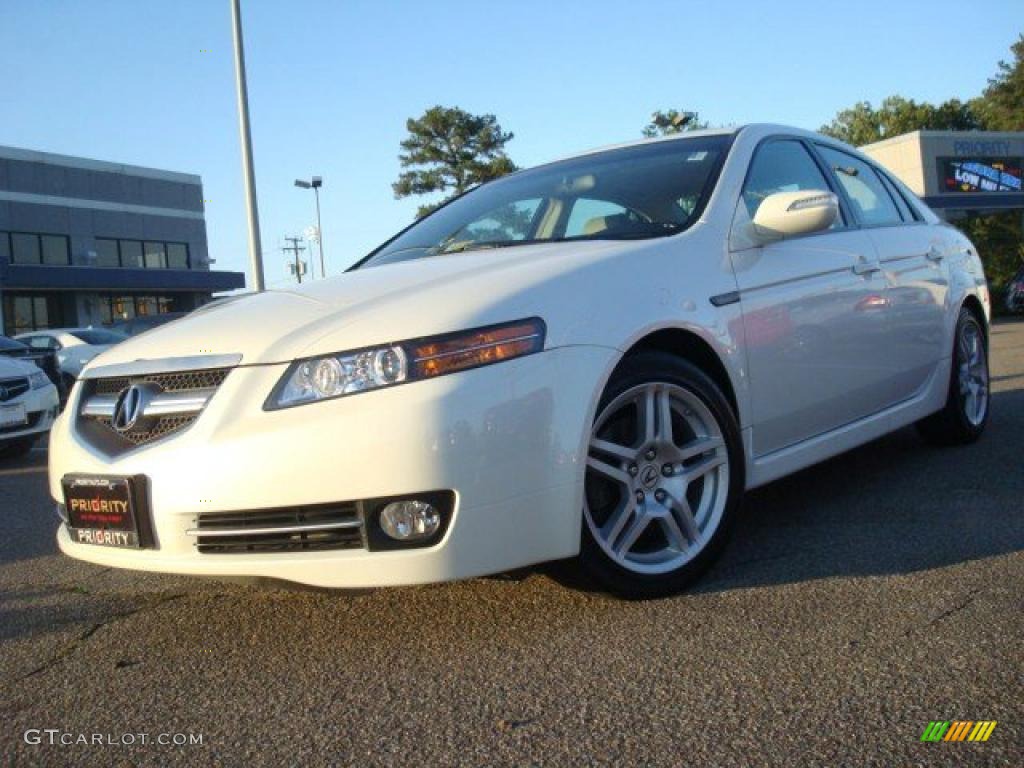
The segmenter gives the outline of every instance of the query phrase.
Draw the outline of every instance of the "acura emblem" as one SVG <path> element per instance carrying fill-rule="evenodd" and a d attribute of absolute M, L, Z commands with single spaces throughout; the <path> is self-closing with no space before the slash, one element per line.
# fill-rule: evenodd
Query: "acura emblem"
<path fill-rule="evenodd" d="M 147 389 L 141 385 L 132 385 L 120 393 L 115 404 L 112 421 L 112 425 L 117 432 L 124 433 L 130 431 L 138 422 L 143 415 L 149 394 Z"/>

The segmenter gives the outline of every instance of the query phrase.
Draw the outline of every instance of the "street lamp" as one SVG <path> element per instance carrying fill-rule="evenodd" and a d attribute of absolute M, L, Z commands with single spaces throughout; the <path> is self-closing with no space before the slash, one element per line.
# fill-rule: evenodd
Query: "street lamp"
<path fill-rule="evenodd" d="M 304 189 L 313 189 L 315 196 L 316 204 L 317 226 L 317 237 L 321 267 L 322 278 L 326 278 L 325 263 L 322 242 L 322 232 L 319 197 L 319 190 L 322 185 L 322 178 L 319 176 L 313 176 L 310 182 L 299 179 L 295 180 L 295 186 Z"/>

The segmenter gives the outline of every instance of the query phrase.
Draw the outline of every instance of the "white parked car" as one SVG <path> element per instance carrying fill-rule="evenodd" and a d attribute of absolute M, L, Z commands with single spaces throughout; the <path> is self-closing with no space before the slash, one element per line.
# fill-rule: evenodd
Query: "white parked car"
<path fill-rule="evenodd" d="M 506 176 L 468 193 L 407 228 L 339 278 L 247 297 L 202 311 L 113 348 L 88 364 L 53 432 L 49 486 L 62 518 L 58 544 L 70 556 L 110 566 L 190 574 L 273 577 L 331 588 L 442 582 L 573 556 L 600 585 L 621 595 L 652 596 L 677 591 L 706 569 L 722 548 L 744 492 L 914 422 L 933 441 L 966 443 L 980 436 L 988 417 L 988 291 L 978 256 L 968 239 L 942 222 L 897 180 L 854 149 L 818 135 L 778 125 L 691 133 L 597 151 Z"/>
<path fill-rule="evenodd" d="M 54 351 L 62 382 L 69 388 L 87 363 L 99 354 L 126 339 L 127 335 L 105 329 L 104 328 L 68 328 L 39 330 L 17 335 L 16 339 L 35 349 Z"/>
<path fill-rule="evenodd" d="M 58 407 L 57 389 L 42 370 L 35 364 L 27 361 L 0 356 L 0 459 L 12 458 L 28 453 L 39 437 L 50 429 L 57 415 Z"/>

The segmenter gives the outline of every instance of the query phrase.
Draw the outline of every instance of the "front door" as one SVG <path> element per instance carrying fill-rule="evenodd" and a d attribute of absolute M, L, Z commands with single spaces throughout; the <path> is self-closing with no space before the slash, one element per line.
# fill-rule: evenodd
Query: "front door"
<path fill-rule="evenodd" d="M 757 149 L 738 206 L 731 241 L 732 261 L 740 293 L 750 379 L 753 453 L 760 457 L 877 412 L 887 384 L 887 287 L 869 234 L 849 225 L 849 211 L 828 231 L 758 246 L 737 236 L 753 216 L 761 200 L 774 192 L 834 188 L 803 142 L 795 139 L 774 139 Z"/>

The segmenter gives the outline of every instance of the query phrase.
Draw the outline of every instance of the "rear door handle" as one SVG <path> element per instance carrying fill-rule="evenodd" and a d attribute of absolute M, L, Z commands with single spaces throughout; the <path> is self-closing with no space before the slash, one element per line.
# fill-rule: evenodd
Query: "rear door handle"
<path fill-rule="evenodd" d="M 881 264 L 877 261 L 870 261 L 863 259 L 858 259 L 852 267 L 853 272 L 858 275 L 868 275 L 882 270 Z"/>
<path fill-rule="evenodd" d="M 935 262 L 939 262 L 943 259 L 944 255 L 942 251 L 936 246 L 932 246 L 926 254 L 926 258 L 931 261 Z"/>

